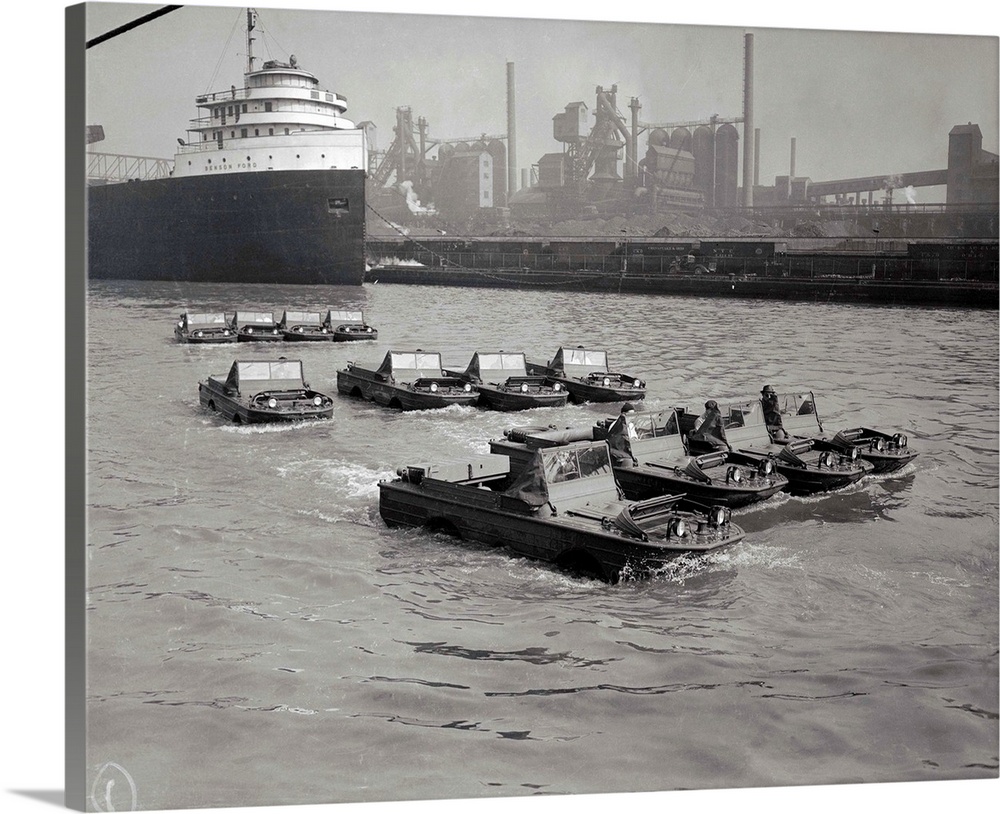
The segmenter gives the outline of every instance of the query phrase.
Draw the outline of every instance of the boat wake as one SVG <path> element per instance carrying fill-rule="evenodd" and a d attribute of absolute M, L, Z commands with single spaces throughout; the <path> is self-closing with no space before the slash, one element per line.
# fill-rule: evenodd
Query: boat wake
<path fill-rule="evenodd" d="M 252 435 L 293 432 L 304 432 L 315 431 L 318 427 L 328 428 L 328 422 L 320 420 L 305 420 L 285 423 L 268 423 L 249 425 L 228 424 L 219 428 L 224 432 L 242 435 Z"/>

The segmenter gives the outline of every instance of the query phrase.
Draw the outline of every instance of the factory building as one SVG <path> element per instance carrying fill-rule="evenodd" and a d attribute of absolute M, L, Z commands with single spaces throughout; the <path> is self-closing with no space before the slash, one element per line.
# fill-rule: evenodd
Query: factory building
<path fill-rule="evenodd" d="M 998 155 L 982 150 L 982 133 L 978 125 L 970 122 L 966 125 L 956 125 L 949 133 L 947 180 L 947 204 L 959 204 L 998 203 L 998 190 L 1000 186 Z"/>
<path fill-rule="evenodd" d="M 772 187 L 758 183 L 760 131 L 753 126 L 753 34 L 744 34 L 743 108 L 740 116 L 654 125 L 639 120 L 640 100 L 632 97 L 620 112 L 617 85 L 596 88 L 592 110 L 585 101 L 572 101 L 552 117 L 552 136 L 561 149 L 547 153 L 521 172 L 521 188 L 517 188 L 514 70 L 507 62 L 507 134 L 469 139 L 431 139 L 423 117 L 414 122 L 408 108 L 398 108 L 394 143 L 383 153 L 373 150 L 372 183 L 379 201 L 386 201 L 386 192 L 405 189 L 407 197 L 427 202 L 427 209 L 410 207 L 411 215 L 432 212 L 452 221 L 496 212 L 495 219 L 554 220 L 567 217 L 655 214 L 675 209 L 685 211 L 751 209 L 762 211 L 831 204 L 869 206 L 880 196 L 882 205 L 893 205 L 893 191 L 922 186 L 947 186 L 947 204 L 996 206 L 998 195 L 998 156 L 982 149 L 982 133 L 976 124 L 955 126 L 949 134 L 947 169 L 817 182 L 796 173 L 794 137 L 788 173 L 776 176 Z M 645 138 L 645 151 L 640 154 L 640 136 Z"/>

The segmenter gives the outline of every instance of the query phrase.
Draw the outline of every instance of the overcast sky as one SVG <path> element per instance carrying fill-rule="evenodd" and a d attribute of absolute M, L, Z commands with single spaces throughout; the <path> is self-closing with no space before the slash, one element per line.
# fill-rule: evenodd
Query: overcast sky
<path fill-rule="evenodd" d="M 639 98 L 642 122 L 659 123 L 742 116 L 744 34 L 754 33 L 754 125 L 760 132 L 760 180 L 764 184 L 789 171 L 791 138 L 796 140 L 796 174 L 817 181 L 945 168 L 949 131 L 954 124 L 979 123 L 987 150 L 998 152 L 998 59 L 996 30 L 972 17 L 893 17 L 854 1 L 831 4 L 829 13 L 733 10 L 736 5 L 718 1 L 699 9 L 622 9 L 617 23 L 596 21 L 613 13 L 610 4 L 549 2 L 494 4 L 423 2 L 419 7 L 434 14 L 413 14 L 414 4 L 367 2 L 363 6 L 383 13 L 348 11 L 362 4 L 283 1 L 260 7 L 255 56 L 285 60 L 292 54 L 328 88 L 348 97 L 350 119 L 376 123 L 380 150 L 391 143 L 396 107 L 407 106 L 428 121 L 432 139 L 506 133 L 506 63 L 515 63 L 517 163 L 521 169 L 562 148 L 552 137 L 552 117 L 577 100 L 595 108 L 595 87 L 618 85 L 618 107 L 627 117 L 630 97 Z M 196 117 L 195 95 L 242 85 L 246 51 L 242 6 L 192 4 L 87 51 L 88 122 L 104 126 L 107 139 L 94 150 L 170 158 L 190 119 Z M 86 37 L 91 38 L 148 13 L 160 5 L 90 3 Z M 470 9 L 497 17 L 448 15 Z M 878 28 L 905 32 L 958 31 L 950 34 L 886 33 Z M 557 19 L 571 8 L 577 20 Z"/>

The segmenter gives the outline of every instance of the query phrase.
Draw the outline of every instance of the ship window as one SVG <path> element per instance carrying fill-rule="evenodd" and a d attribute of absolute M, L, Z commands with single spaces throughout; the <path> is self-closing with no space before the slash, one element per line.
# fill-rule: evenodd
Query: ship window
<path fill-rule="evenodd" d="M 231 138 L 235 138 L 235 130 L 232 130 L 231 133 Z"/>
<path fill-rule="evenodd" d="M 265 112 L 272 112 L 272 102 L 265 102 L 264 105 Z"/>
<path fill-rule="evenodd" d="M 256 129 L 255 127 L 255 136 L 259 136 L 259 129 Z"/>
<path fill-rule="evenodd" d="M 251 162 L 251 156 L 248 155 L 246 160 L 248 161 L 246 162 Z"/>
<path fill-rule="evenodd" d="M 242 113 L 246 113 L 248 112 L 247 108 L 247 104 L 243 103 L 245 104 L 242 104 L 241 109 Z"/>
<path fill-rule="evenodd" d="M 213 108 L 213 118 L 218 118 L 220 114 L 220 112 L 219 108 Z"/>
<path fill-rule="evenodd" d="M 284 133 L 285 135 L 289 135 L 289 128 L 284 128 Z"/>
<path fill-rule="evenodd" d="M 274 135 L 274 130 L 273 128 L 269 128 L 269 135 L 272 136 Z"/>
<path fill-rule="evenodd" d="M 248 132 L 247 128 L 242 128 L 241 131 L 241 136 L 242 138 L 246 138 L 248 136 Z"/>
<path fill-rule="evenodd" d="M 227 111 L 228 115 L 233 115 L 233 106 L 228 106 Z"/>
<path fill-rule="evenodd" d="M 340 214 L 349 212 L 349 199 L 345 197 L 329 198 L 328 201 L 328 212 L 339 215 Z"/>

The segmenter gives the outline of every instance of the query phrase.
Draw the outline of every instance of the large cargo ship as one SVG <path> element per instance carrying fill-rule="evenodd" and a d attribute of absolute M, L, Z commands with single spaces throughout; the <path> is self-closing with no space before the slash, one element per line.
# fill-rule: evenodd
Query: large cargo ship
<path fill-rule="evenodd" d="M 192 120 L 174 158 L 172 174 L 165 178 L 89 186 L 87 215 L 88 277 L 95 279 L 128 279 L 221 282 L 362 284 L 364 274 L 365 180 L 368 163 L 366 133 L 346 117 L 346 98 L 320 87 L 319 80 L 290 57 L 288 62 L 266 61 L 255 70 L 253 48 L 256 11 L 247 10 L 247 66 L 242 87 L 197 96 L 200 117 Z"/>

